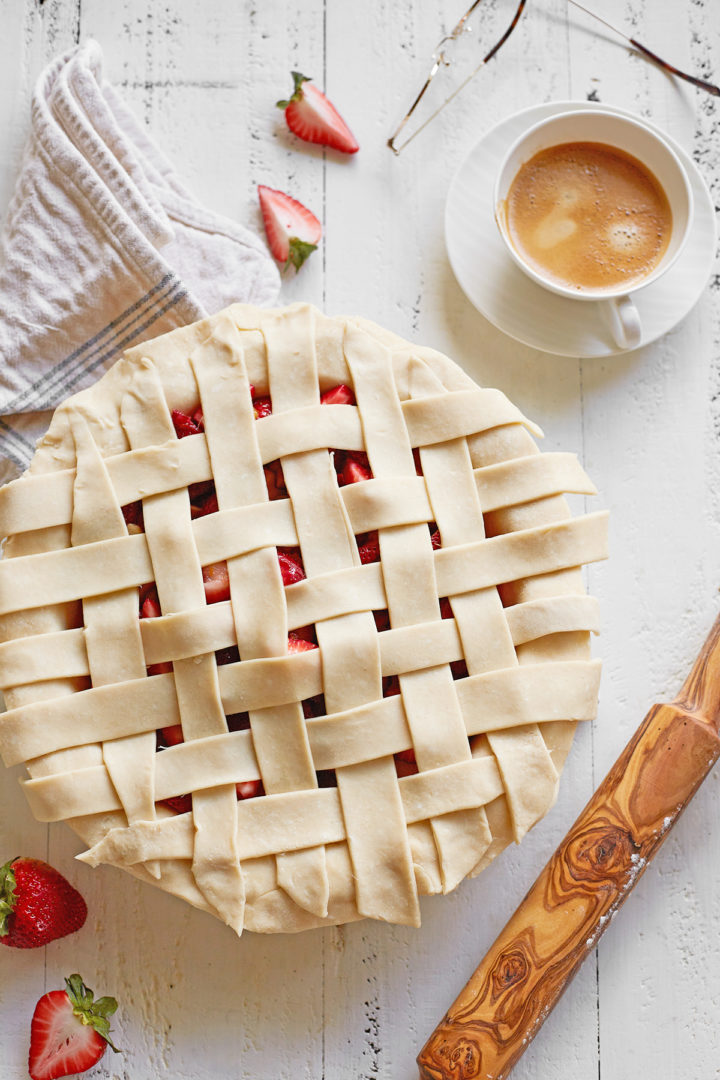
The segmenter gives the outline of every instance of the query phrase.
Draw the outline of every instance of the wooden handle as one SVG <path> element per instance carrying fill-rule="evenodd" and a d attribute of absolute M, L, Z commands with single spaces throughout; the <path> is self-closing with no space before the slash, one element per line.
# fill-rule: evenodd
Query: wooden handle
<path fill-rule="evenodd" d="M 504 1080 L 540 1028 L 578 968 L 591 951 L 720 754 L 720 740 L 716 728 L 720 707 L 720 617 L 716 622 L 675 703 L 654 706 L 453 1005 L 418 1056 L 421 1080 Z"/>

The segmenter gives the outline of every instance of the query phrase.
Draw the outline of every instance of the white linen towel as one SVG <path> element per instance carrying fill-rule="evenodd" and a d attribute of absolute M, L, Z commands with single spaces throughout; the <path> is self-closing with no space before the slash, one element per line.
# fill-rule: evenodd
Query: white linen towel
<path fill-rule="evenodd" d="M 90 384 L 131 345 L 207 315 L 235 301 L 269 305 L 278 297 L 279 272 L 261 241 L 244 228 L 202 206 L 185 189 L 169 164 L 102 76 L 102 51 L 96 42 L 88 41 L 54 61 L 39 77 L 32 104 L 31 131 L 19 177 L 0 238 L 0 483 L 26 468 L 37 440 L 47 428 L 52 409 L 70 394 Z"/>

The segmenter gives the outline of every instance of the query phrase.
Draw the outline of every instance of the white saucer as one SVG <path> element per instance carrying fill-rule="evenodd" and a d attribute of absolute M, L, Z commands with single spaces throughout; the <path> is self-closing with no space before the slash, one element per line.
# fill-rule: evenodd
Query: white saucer
<path fill-rule="evenodd" d="M 446 202 L 445 231 L 449 260 L 457 280 L 471 303 L 494 325 L 523 344 L 558 355 L 587 358 L 612 356 L 624 351 L 615 344 L 600 303 L 563 298 L 536 284 L 515 265 L 501 240 L 493 215 L 493 189 L 497 169 L 510 144 L 533 124 L 556 113 L 592 107 L 590 102 L 553 102 L 534 106 L 507 118 L 486 134 L 475 146 L 457 172 L 451 184 Z M 659 132 L 679 155 L 688 174 L 695 202 L 694 221 L 685 248 L 674 264 L 659 280 L 632 295 L 641 316 L 643 331 L 640 347 L 653 342 L 682 320 L 697 302 L 708 281 L 714 261 L 716 238 L 714 209 L 707 186 L 690 156 L 664 132 Z M 606 110 L 629 116 L 633 114 L 603 105 Z"/>

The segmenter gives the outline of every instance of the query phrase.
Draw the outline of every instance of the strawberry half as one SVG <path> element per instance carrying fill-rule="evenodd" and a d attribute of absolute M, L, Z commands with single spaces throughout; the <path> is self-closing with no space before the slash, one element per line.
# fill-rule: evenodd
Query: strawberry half
<path fill-rule="evenodd" d="M 76 931 L 83 926 L 87 915 L 87 906 L 81 894 L 55 869 L 43 861 L 29 858 L 16 858 L 0 867 L 0 943 L 17 948 L 37 948 Z"/>
<path fill-rule="evenodd" d="M 86 1071 L 98 1062 L 109 1044 L 115 1053 L 119 1052 L 110 1039 L 110 1027 L 108 1017 L 116 1011 L 118 1002 L 112 997 L 102 997 L 94 1002 L 93 992 L 86 987 L 79 975 L 75 974 L 65 980 L 66 990 L 51 991 L 40 998 L 35 1008 L 31 1024 L 31 1035 L 28 1064 L 31 1080 L 50 1080 Z"/>
<path fill-rule="evenodd" d="M 309 78 L 297 72 L 292 72 L 294 91 L 289 100 L 278 101 L 277 106 L 284 110 L 287 125 L 292 132 L 305 141 L 330 147 L 347 154 L 355 154 L 360 147 L 347 125 L 330 101 L 312 82 Z"/>
<path fill-rule="evenodd" d="M 317 247 L 322 234 L 322 226 L 313 213 L 297 200 L 280 191 L 263 185 L 258 185 L 258 194 L 268 243 L 273 257 L 286 267 L 291 263 L 298 270 Z"/>

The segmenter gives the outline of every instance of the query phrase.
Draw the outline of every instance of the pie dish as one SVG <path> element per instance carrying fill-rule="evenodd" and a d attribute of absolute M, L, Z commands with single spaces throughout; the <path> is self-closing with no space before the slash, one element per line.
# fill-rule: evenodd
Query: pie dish
<path fill-rule="evenodd" d="M 0 718 L 0 750 L 7 766 L 26 762 L 25 792 L 39 821 L 67 821 L 87 845 L 82 861 L 114 864 L 219 917 L 235 930 L 288 931 L 368 917 L 417 926 L 420 894 L 447 892 L 485 867 L 511 840 L 518 841 L 551 807 L 576 723 L 595 716 L 600 664 L 589 656 L 589 633 L 597 630 L 597 604 L 583 589 L 581 565 L 606 556 L 607 524 L 603 511 L 571 518 L 563 493 L 596 491 L 572 454 L 539 452 L 532 435 L 541 433 L 497 390 L 480 388 L 452 361 L 357 318 L 328 318 L 305 304 L 274 310 L 238 305 L 132 349 L 96 384 L 60 405 L 27 473 L 0 491 L 0 530 L 7 539 L 0 569 L 0 680 L 9 710 Z"/>

